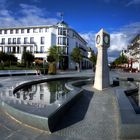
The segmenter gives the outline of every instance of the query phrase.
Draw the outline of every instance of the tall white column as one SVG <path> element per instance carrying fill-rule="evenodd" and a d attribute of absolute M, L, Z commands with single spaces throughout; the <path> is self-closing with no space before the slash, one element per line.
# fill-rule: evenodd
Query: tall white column
<path fill-rule="evenodd" d="M 110 45 L 110 38 L 109 34 L 102 29 L 97 33 L 96 38 L 96 46 L 98 50 L 97 60 L 96 67 L 95 75 L 94 84 L 94 88 L 96 88 L 98 90 L 102 90 L 110 86 L 109 73 L 108 60 L 107 49 Z"/>
<path fill-rule="evenodd" d="M 102 47 L 100 48 L 98 48 L 97 64 L 96 65 L 95 79 L 94 86 L 96 89 L 101 90 L 105 88 L 109 87 L 110 84 L 109 79 L 109 69 L 108 64 L 107 53 L 107 49 Z"/>

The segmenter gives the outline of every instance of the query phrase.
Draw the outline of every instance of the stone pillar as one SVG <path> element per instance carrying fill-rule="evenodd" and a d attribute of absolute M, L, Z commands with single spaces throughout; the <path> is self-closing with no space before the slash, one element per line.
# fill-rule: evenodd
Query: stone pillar
<path fill-rule="evenodd" d="M 109 73 L 108 60 L 107 49 L 110 45 L 110 38 L 109 34 L 102 29 L 97 33 L 96 38 L 96 46 L 98 50 L 97 61 L 96 66 L 95 77 L 94 84 L 94 88 L 96 88 L 98 90 L 102 90 L 110 86 Z"/>

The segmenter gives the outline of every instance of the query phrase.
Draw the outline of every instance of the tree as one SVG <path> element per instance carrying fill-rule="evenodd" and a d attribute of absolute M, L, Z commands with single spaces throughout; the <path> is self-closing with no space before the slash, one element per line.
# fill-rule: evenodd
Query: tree
<path fill-rule="evenodd" d="M 8 60 L 10 65 L 13 64 L 11 65 L 15 64 L 13 65 L 17 64 L 17 56 L 16 58 L 14 54 L 8 54 L 9 60 Z"/>
<path fill-rule="evenodd" d="M 26 66 L 27 67 L 31 66 L 31 64 L 34 60 L 34 58 L 35 58 L 33 54 L 28 51 L 26 52 L 24 51 L 22 55 L 22 61 Z"/>
<path fill-rule="evenodd" d="M 97 55 L 95 53 L 91 52 L 91 57 L 89 58 L 90 60 L 93 64 L 94 65 L 96 65 L 97 57 Z"/>
<path fill-rule="evenodd" d="M 0 62 L 4 64 L 5 65 L 11 66 L 11 64 L 17 64 L 17 56 L 16 58 L 13 54 L 9 54 L 4 52 L 0 52 Z"/>
<path fill-rule="evenodd" d="M 75 47 L 72 51 L 70 57 L 71 55 L 71 58 L 74 62 L 78 63 L 78 71 L 80 71 L 80 64 L 83 58 L 82 53 L 79 47 Z"/>
<path fill-rule="evenodd" d="M 49 52 L 48 50 L 49 56 L 48 55 L 47 60 L 48 62 L 52 62 L 59 63 L 59 67 L 62 68 L 61 64 L 62 66 L 63 54 L 63 49 L 59 46 L 52 46 L 51 48 L 50 46 Z"/>
<path fill-rule="evenodd" d="M 60 62 L 60 58 L 62 57 L 61 48 L 58 46 L 54 46 L 50 47 L 50 48 L 48 52 L 50 54 L 47 56 L 47 60 L 49 63 L 48 73 L 51 74 L 56 74 L 56 63 L 59 62 Z"/>
<path fill-rule="evenodd" d="M 121 55 L 116 59 L 114 59 L 116 60 L 112 63 L 116 65 L 127 63 L 128 63 L 128 58 L 123 54 Z"/>
<path fill-rule="evenodd" d="M 47 61 L 51 63 L 51 62 L 55 62 L 55 60 L 53 56 L 51 55 L 50 54 L 47 58 Z"/>
<path fill-rule="evenodd" d="M 7 60 L 8 62 L 8 54 L 7 54 L 4 52 L 0 52 L 0 61 L 6 62 Z"/>
<path fill-rule="evenodd" d="M 60 46 L 53 46 L 51 47 L 50 47 L 48 52 L 49 54 L 49 56 L 53 57 L 53 58 L 55 62 L 59 62 L 62 58 L 63 54 L 63 51 Z"/>

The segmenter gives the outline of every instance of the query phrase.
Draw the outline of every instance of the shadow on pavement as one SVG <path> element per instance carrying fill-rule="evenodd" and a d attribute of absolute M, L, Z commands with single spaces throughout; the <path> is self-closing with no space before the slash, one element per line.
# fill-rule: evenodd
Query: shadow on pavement
<path fill-rule="evenodd" d="M 54 129 L 54 133 L 56 131 L 58 131 L 65 128 L 78 122 L 84 119 L 85 116 L 89 106 L 89 104 L 94 94 L 95 93 L 84 90 L 82 93 L 82 94 L 78 101 L 76 101 L 76 103 L 72 105 L 70 109 L 68 110 L 64 116 L 59 122 Z"/>

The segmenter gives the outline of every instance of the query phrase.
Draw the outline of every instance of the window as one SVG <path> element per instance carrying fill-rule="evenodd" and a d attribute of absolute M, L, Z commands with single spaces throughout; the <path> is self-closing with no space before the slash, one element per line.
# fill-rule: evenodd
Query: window
<path fill-rule="evenodd" d="M 62 35 L 62 28 L 58 28 L 58 35 Z"/>
<path fill-rule="evenodd" d="M 4 34 L 7 34 L 7 30 L 4 30 Z"/>
<path fill-rule="evenodd" d="M 5 38 L 2 38 L 1 44 L 5 44 Z"/>
<path fill-rule="evenodd" d="M 21 48 L 17 47 L 17 53 L 20 53 L 20 49 Z"/>
<path fill-rule="evenodd" d="M 44 46 L 41 46 L 40 51 L 40 53 L 43 53 L 44 51 Z"/>
<path fill-rule="evenodd" d="M 67 29 L 65 28 L 58 28 L 58 35 L 62 35 L 66 36 L 67 34 Z"/>
<path fill-rule="evenodd" d="M 27 29 L 27 33 L 30 33 L 30 29 Z"/>
<path fill-rule="evenodd" d="M 41 42 L 39 43 L 44 44 L 45 42 L 45 37 L 41 37 Z"/>
<path fill-rule="evenodd" d="M 28 38 L 26 36 L 24 39 L 24 44 L 27 44 L 28 42 Z"/>
<path fill-rule="evenodd" d="M 27 48 L 26 50 L 26 47 L 23 47 L 23 52 L 26 52 Z"/>
<path fill-rule="evenodd" d="M 19 33 L 19 29 L 16 29 L 16 33 L 18 34 Z"/>
<path fill-rule="evenodd" d="M 13 44 L 16 44 L 16 38 L 13 38 Z"/>
<path fill-rule="evenodd" d="M 61 45 L 67 45 L 67 38 L 65 36 L 63 39 L 63 44 Z"/>
<path fill-rule="evenodd" d="M 10 53 L 11 53 L 11 47 L 7 47 L 7 52 Z"/>
<path fill-rule="evenodd" d="M 13 47 L 13 53 L 16 53 L 16 47 Z"/>
<path fill-rule="evenodd" d="M 33 44 L 34 42 L 34 37 L 30 37 L 30 44 Z"/>
<path fill-rule="evenodd" d="M 63 29 L 63 35 L 67 36 L 65 35 L 67 35 L 67 30 L 65 29 Z"/>
<path fill-rule="evenodd" d="M 68 38 L 64 37 L 58 37 L 58 44 L 61 45 L 68 45 L 68 43 L 69 45 Z"/>
<path fill-rule="evenodd" d="M 42 33 L 43 32 L 43 28 L 39 28 L 39 32 Z"/>
<path fill-rule="evenodd" d="M 21 33 L 24 33 L 24 29 L 21 29 Z"/>
<path fill-rule="evenodd" d="M 11 38 L 8 38 L 8 44 L 11 44 Z"/>
<path fill-rule="evenodd" d="M 58 37 L 58 44 L 61 45 L 62 45 L 62 37 Z"/>
<path fill-rule="evenodd" d="M 44 100 L 44 94 L 40 94 L 40 100 Z"/>
<path fill-rule="evenodd" d="M 69 38 L 67 38 L 67 46 L 69 46 Z"/>
<path fill-rule="evenodd" d="M 34 28 L 33 31 L 33 33 L 37 33 L 37 28 Z"/>
<path fill-rule="evenodd" d="M 10 34 L 13 34 L 13 29 L 11 29 L 10 32 Z"/>
<path fill-rule="evenodd" d="M 21 44 L 21 38 L 17 38 L 17 44 Z"/>
<path fill-rule="evenodd" d="M 78 47 L 78 42 L 76 42 L 76 47 Z"/>
<path fill-rule="evenodd" d="M 45 32 L 48 32 L 49 30 L 49 28 L 45 28 Z"/>
<path fill-rule="evenodd" d="M 36 45 L 34 48 L 35 53 L 38 53 L 38 47 Z"/>
<path fill-rule="evenodd" d="M 68 54 L 67 47 L 63 47 L 63 54 Z"/>

